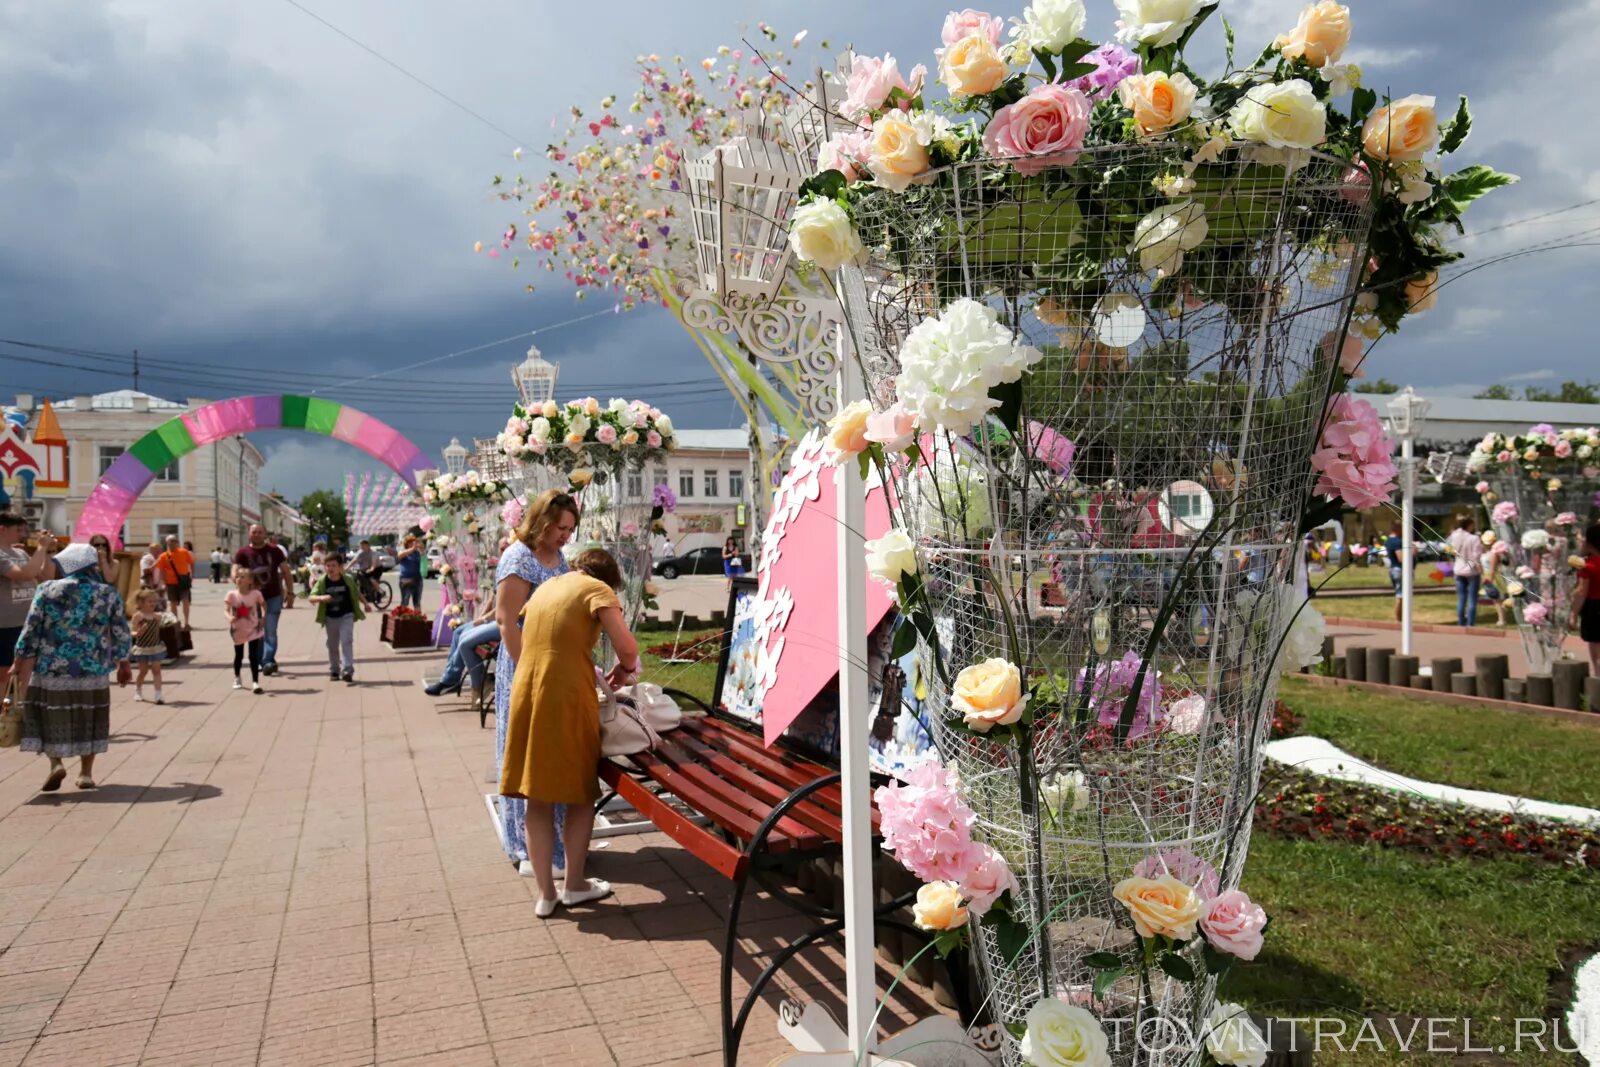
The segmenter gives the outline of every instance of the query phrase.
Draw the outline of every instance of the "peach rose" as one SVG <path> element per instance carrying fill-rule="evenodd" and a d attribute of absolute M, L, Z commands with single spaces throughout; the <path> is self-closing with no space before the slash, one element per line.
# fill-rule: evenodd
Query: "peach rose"
<path fill-rule="evenodd" d="M 961 713 L 968 728 L 980 733 L 986 733 L 995 725 L 1009 725 L 1019 721 L 1026 704 L 1026 697 L 1022 694 L 1019 668 L 1004 659 L 996 657 L 964 668 L 957 676 L 952 687 L 951 704 L 953 709 Z"/>
<path fill-rule="evenodd" d="M 844 457 L 857 455 L 866 450 L 869 443 L 867 436 L 868 420 L 872 413 L 870 405 L 866 400 L 858 400 L 841 409 L 828 423 L 827 445 L 835 462 Z"/>
<path fill-rule="evenodd" d="M 1275 39 L 1274 44 L 1286 59 L 1302 58 L 1312 67 L 1321 68 L 1330 63 L 1337 62 L 1350 40 L 1351 29 L 1349 8 L 1332 0 L 1321 0 L 1305 8 L 1293 30 Z"/>
<path fill-rule="evenodd" d="M 961 902 L 961 895 L 954 882 L 938 881 L 925 884 L 918 890 L 913 907 L 914 923 L 918 928 L 931 931 L 943 931 L 955 929 L 967 924 L 968 912 Z"/>
<path fill-rule="evenodd" d="M 1181 942 L 1193 937 L 1202 908 L 1200 899 L 1192 887 L 1169 875 L 1160 878 L 1128 877 L 1114 887 L 1113 896 L 1129 910 L 1137 933 L 1142 937 L 1164 936 Z"/>
<path fill-rule="evenodd" d="M 1118 91 L 1122 103 L 1133 111 L 1135 122 L 1144 134 L 1153 134 L 1168 130 L 1189 118 L 1195 101 L 1197 89 L 1190 79 L 1181 72 L 1172 74 L 1157 71 L 1146 74 L 1129 76 L 1120 83 Z"/>
<path fill-rule="evenodd" d="M 1435 110 L 1435 97 L 1412 94 L 1382 107 L 1368 118 L 1363 128 L 1363 146 L 1367 154 L 1375 158 L 1393 161 L 1419 160 L 1436 146 L 1440 127 Z"/>
<path fill-rule="evenodd" d="M 1407 282 L 1405 286 L 1405 295 L 1408 305 L 1408 313 L 1414 314 L 1432 309 L 1437 303 L 1438 271 L 1433 271 Z"/>
<path fill-rule="evenodd" d="M 930 160 L 926 149 L 912 120 L 903 112 L 891 111 L 873 126 L 868 146 L 868 165 L 877 184 L 896 192 L 903 191 L 931 167 Z"/>
<path fill-rule="evenodd" d="M 949 88 L 952 96 L 976 96 L 987 95 L 999 87 L 1009 74 L 1009 68 L 996 47 L 985 34 L 972 34 L 961 39 L 943 51 L 939 61 L 941 78 Z"/>

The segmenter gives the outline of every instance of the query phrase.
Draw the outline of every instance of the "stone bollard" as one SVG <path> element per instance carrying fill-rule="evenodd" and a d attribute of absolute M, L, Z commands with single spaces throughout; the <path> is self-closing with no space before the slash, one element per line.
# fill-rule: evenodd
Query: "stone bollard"
<path fill-rule="evenodd" d="M 1392 649 L 1380 647 L 1366 649 L 1366 679 L 1369 683 L 1380 684 L 1389 684 L 1389 664 L 1394 653 Z"/>
<path fill-rule="evenodd" d="M 1504 654 L 1484 654 L 1475 657 L 1475 668 L 1478 681 L 1477 690 L 1479 696 L 1494 699 L 1504 699 L 1504 683 L 1509 674 L 1509 656 Z"/>
<path fill-rule="evenodd" d="M 1552 666 L 1553 698 L 1555 707 L 1571 710 L 1579 710 L 1584 692 L 1585 681 L 1589 674 L 1588 663 L 1574 660 L 1561 660 Z"/>
<path fill-rule="evenodd" d="M 1411 688 L 1422 690 L 1433 691 L 1433 679 L 1429 676 L 1416 673 L 1411 676 L 1409 684 Z"/>
<path fill-rule="evenodd" d="M 1591 676 L 1585 679 L 1585 709 L 1591 712 L 1600 712 L 1600 677 Z"/>
<path fill-rule="evenodd" d="M 1390 659 L 1388 668 L 1389 684 L 1398 687 L 1410 687 L 1419 667 L 1419 659 L 1415 656 L 1404 656 L 1396 654 Z"/>
<path fill-rule="evenodd" d="M 1270 1050 L 1262 1067 L 1312 1067 L 1314 1042 L 1312 1035 L 1296 1025 L 1294 1020 L 1278 1018 L 1268 1018 L 1252 1012 L 1250 1017 L 1257 1027 L 1267 1038 Z"/>
<path fill-rule="evenodd" d="M 1451 692 L 1457 695 L 1476 696 L 1476 674 L 1456 673 L 1450 676 Z"/>
<path fill-rule="evenodd" d="M 1352 681 L 1366 681 L 1367 649 L 1362 646 L 1347 646 L 1345 653 L 1346 677 Z"/>
<path fill-rule="evenodd" d="M 1551 674 L 1529 674 L 1525 680 L 1524 701 L 1530 704 L 1547 707 L 1553 706 L 1553 680 Z"/>
<path fill-rule="evenodd" d="M 1335 639 L 1332 635 L 1324 637 L 1320 659 L 1324 662 L 1332 661 L 1336 657 L 1335 643 Z"/>
<path fill-rule="evenodd" d="M 1347 666 L 1345 657 L 1341 656 L 1335 656 L 1331 662 L 1331 667 L 1332 677 L 1342 679 L 1347 677 Z"/>
<path fill-rule="evenodd" d="M 1461 671 L 1463 661 L 1459 658 L 1437 658 L 1432 660 L 1432 671 L 1433 687 L 1436 692 L 1446 693 L 1451 692 L 1451 676 Z"/>
<path fill-rule="evenodd" d="M 1510 702 L 1521 703 L 1526 702 L 1525 679 L 1508 678 L 1503 680 L 1503 699 Z"/>
<path fill-rule="evenodd" d="M 881 906 L 895 899 L 904 889 L 906 882 L 911 880 L 911 876 L 892 860 L 885 856 L 879 870 L 876 891 L 876 903 Z M 879 926 L 875 932 L 878 949 L 885 962 L 896 970 L 903 964 L 909 953 L 915 951 L 915 946 L 908 949 L 904 932 L 896 928 Z"/>

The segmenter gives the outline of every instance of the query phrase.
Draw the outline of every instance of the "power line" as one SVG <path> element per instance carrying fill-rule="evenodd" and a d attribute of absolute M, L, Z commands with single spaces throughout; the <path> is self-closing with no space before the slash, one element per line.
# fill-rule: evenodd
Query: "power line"
<path fill-rule="evenodd" d="M 1594 205 L 1600 203 L 1600 198 L 1593 198 L 1588 200 L 1566 206 L 1508 222 L 1482 230 L 1475 230 L 1457 239 L 1464 239 L 1482 236 L 1499 231 L 1516 227 Z"/>
<path fill-rule="evenodd" d="M 288 4 L 361 49 L 415 83 L 511 142 L 513 146 L 536 143 L 530 139 L 518 137 L 490 120 L 470 107 L 376 50 L 295 0 L 283 0 Z"/>

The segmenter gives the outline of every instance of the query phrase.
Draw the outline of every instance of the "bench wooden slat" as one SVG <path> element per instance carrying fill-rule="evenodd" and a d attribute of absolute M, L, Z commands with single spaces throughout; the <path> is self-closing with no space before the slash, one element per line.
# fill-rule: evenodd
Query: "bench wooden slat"
<path fill-rule="evenodd" d="M 639 769 L 689 806 L 745 840 L 753 837 L 759 826 L 759 820 L 753 818 L 747 813 L 725 803 L 722 798 L 660 759 L 656 752 L 644 752 L 627 757 Z M 782 849 L 787 847 L 787 836 L 781 832 L 771 834 L 774 848 Z"/>
<path fill-rule="evenodd" d="M 766 748 L 752 732 L 710 716 L 683 719 L 682 729 L 686 729 L 715 749 L 730 748 L 735 758 L 763 770 L 794 789 L 835 771 L 776 749 Z M 832 784 L 816 791 L 810 797 L 829 810 L 836 822 L 842 819 L 842 792 L 839 784 Z M 875 833 L 880 823 L 880 816 L 875 804 L 872 810 L 872 823 Z"/>
<path fill-rule="evenodd" d="M 739 762 L 729 750 L 713 748 L 690 733 L 673 738 L 676 744 L 690 751 L 696 759 L 715 770 L 754 797 L 761 798 L 768 808 L 775 807 L 793 791 L 786 785 L 763 776 L 762 771 Z M 816 834 L 842 844 L 840 816 L 822 806 L 811 803 L 808 797 L 789 809 L 788 815 Z"/>
<path fill-rule="evenodd" d="M 621 797 L 676 842 L 724 877 L 734 881 L 743 876 L 748 860 L 743 852 L 685 817 L 615 763 L 606 760 L 601 762 L 600 777 Z"/>
<path fill-rule="evenodd" d="M 739 783 L 722 777 L 718 768 L 703 761 L 699 755 L 673 738 L 675 730 L 662 736 L 661 741 L 651 755 L 726 804 L 741 811 L 754 820 L 748 833 L 734 825 L 726 827 L 747 840 L 751 839 L 759 825 L 783 797 L 766 802 Z M 823 835 L 786 814 L 779 820 L 771 837 L 775 849 L 790 847 L 814 847 Z M 691 798 L 680 798 L 694 806 Z M 780 844 L 779 836 L 789 840 Z"/>

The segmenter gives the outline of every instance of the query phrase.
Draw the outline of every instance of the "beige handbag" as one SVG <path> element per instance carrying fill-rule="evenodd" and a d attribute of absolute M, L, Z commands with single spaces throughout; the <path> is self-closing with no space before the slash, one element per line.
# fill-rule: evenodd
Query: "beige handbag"
<path fill-rule="evenodd" d="M 17 690 L 16 680 L 13 676 L 8 682 L 0 710 L 0 748 L 10 748 L 17 747 L 22 739 L 23 725 L 23 711 L 21 695 Z"/>
<path fill-rule="evenodd" d="M 619 703 L 609 686 L 601 685 L 599 689 L 601 696 L 599 715 L 601 755 L 607 757 L 631 755 L 654 748 L 659 739 L 657 733 L 646 721 L 642 714 L 633 707 Z"/>

